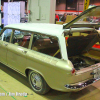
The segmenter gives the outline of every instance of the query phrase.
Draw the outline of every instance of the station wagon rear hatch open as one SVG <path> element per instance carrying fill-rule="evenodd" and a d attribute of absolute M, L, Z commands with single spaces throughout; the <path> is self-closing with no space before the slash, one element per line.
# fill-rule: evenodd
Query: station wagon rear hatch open
<path fill-rule="evenodd" d="M 75 23 L 76 23 L 76 25 L 79 25 L 79 24 L 77 24 L 78 21 L 82 23 L 80 27 L 84 27 L 83 25 L 86 24 L 88 25 L 88 23 L 86 23 L 86 18 L 92 17 L 91 16 L 96 16 L 96 17 L 99 17 L 100 16 L 100 6 L 94 6 L 94 7 L 88 9 L 80 14 L 80 15 L 68 23 L 66 24 L 63 24 L 63 29 L 67 29 L 74 26 L 74 25 L 76 28 Z M 97 24 L 92 23 L 93 26 L 92 27 L 95 27 L 96 26 L 97 27 Z M 98 26 L 100 26 L 100 24 L 98 24 Z M 90 23 L 89 26 L 91 26 Z M 84 24 L 82 25 L 82 24 Z M 85 26 L 86 27 L 86 26 Z"/>

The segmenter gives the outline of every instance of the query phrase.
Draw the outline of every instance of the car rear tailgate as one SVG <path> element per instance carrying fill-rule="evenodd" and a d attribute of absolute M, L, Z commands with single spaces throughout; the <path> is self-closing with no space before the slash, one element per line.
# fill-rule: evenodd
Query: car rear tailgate
<path fill-rule="evenodd" d="M 81 69 L 82 70 L 76 71 L 76 75 L 82 75 L 82 80 L 85 80 L 89 78 L 100 78 L 100 63 L 96 63 L 98 64 L 95 64 L 89 67 Z"/>

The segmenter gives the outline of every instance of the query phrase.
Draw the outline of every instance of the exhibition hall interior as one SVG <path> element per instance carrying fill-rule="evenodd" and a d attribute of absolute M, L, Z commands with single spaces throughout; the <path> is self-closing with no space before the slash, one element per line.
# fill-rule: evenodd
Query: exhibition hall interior
<path fill-rule="evenodd" d="M 100 100 L 100 1 L 98 0 L 0 0 L 0 100 Z"/>

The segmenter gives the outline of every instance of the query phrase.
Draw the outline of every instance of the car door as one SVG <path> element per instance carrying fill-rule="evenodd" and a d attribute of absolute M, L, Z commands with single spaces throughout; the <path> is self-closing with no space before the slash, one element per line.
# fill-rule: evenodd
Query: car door
<path fill-rule="evenodd" d="M 5 64 L 7 65 L 7 53 L 8 49 L 7 48 L 9 44 L 12 31 L 12 29 L 4 29 L 4 30 L 1 35 L 0 38 L 0 61 Z"/>
<path fill-rule="evenodd" d="M 23 32 L 18 30 L 14 30 L 14 33 L 12 37 L 10 45 L 8 46 L 8 50 L 7 57 L 8 65 L 14 68 L 14 69 L 18 69 L 17 70 L 24 73 L 25 72 L 24 68 L 25 70 L 27 60 L 26 55 L 28 51 L 28 48 L 30 40 L 31 34 L 29 33 L 28 35 L 28 32 Z"/>

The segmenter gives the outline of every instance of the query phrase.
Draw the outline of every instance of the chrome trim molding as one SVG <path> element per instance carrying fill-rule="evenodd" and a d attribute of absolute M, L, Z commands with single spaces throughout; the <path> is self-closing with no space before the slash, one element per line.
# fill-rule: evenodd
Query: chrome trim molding
<path fill-rule="evenodd" d="M 79 89 L 82 89 L 92 84 L 93 83 L 98 82 L 96 81 L 100 80 L 100 78 L 94 79 L 95 78 L 91 79 L 82 83 L 74 84 L 75 85 L 69 84 L 68 84 L 64 86 L 68 89 L 74 90 L 77 89 L 75 90 Z"/>

